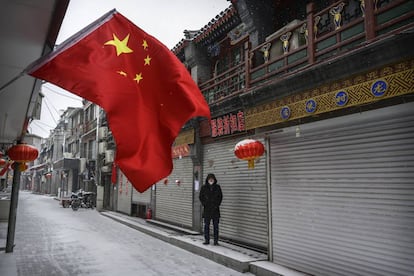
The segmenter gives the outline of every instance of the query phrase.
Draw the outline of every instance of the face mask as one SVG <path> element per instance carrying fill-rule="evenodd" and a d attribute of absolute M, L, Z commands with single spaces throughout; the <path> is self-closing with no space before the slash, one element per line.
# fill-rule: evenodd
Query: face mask
<path fill-rule="evenodd" d="M 208 182 L 210 185 L 214 184 L 214 180 L 213 179 L 209 179 L 211 180 L 208 180 Z"/>

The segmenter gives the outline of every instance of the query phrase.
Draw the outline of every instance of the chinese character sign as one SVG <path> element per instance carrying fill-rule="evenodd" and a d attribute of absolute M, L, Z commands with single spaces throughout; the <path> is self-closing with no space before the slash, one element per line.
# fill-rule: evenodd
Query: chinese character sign
<path fill-rule="evenodd" d="M 211 127 L 211 135 L 212 137 L 216 137 L 234 134 L 235 133 L 243 132 L 246 130 L 245 127 L 244 112 L 242 111 L 238 111 L 238 112 L 234 114 L 232 113 L 226 114 L 220 117 L 213 118 L 210 125 Z"/>

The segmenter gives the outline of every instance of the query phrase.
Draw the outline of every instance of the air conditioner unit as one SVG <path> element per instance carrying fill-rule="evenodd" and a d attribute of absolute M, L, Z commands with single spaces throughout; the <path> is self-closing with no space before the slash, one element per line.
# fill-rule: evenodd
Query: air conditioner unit
<path fill-rule="evenodd" d="M 112 150 L 106 150 L 105 153 L 105 164 L 112 163 L 114 160 L 114 151 Z"/>
<path fill-rule="evenodd" d="M 108 131 L 108 127 L 100 127 L 98 133 L 98 139 L 103 139 L 107 137 Z"/>
<path fill-rule="evenodd" d="M 104 154 L 106 152 L 107 146 L 107 142 L 99 142 L 98 147 L 98 153 L 100 154 Z"/>
<path fill-rule="evenodd" d="M 111 168 L 112 170 L 111 166 L 108 166 L 106 165 L 101 167 L 101 172 L 106 173 L 111 172 Z"/>
<path fill-rule="evenodd" d="M 70 152 L 63 152 L 63 157 L 66 158 L 72 158 L 73 156 L 74 155 Z"/>

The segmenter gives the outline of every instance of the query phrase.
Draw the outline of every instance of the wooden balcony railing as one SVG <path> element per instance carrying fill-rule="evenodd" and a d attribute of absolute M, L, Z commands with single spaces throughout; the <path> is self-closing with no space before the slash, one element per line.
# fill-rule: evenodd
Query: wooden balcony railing
<path fill-rule="evenodd" d="M 323 10 L 315 12 L 313 3 L 308 4 L 306 20 L 294 20 L 283 28 L 268 36 L 264 42 L 252 49 L 249 43 L 245 42 L 245 58 L 238 64 L 219 75 L 200 85 L 202 91 L 208 103 L 216 103 L 245 91 L 251 87 L 258 86 L 273 79 L 282 77 L 307 68 L 334 56 L 343 55 L 350 51 L 408 29 L 414 27 L 414 0 L 364 0 L 364 6 L 355 6 L 358 1 L 338 1 Z"/>
<path fill-rule="evenodd" d="M 232 95 L 236 94 L 240 91 L 243 91 L 246 87 L 246 68 L 247 62 L 242 61 L 237 64 L 231 68 L 219 74 L 213 78 L 204 83 L 199 86 L 202 91 L 208 103 L 216 102 L 224 99 Z"/>
<path fill-rule="evenodd" d="M 83 132 L 85 134 L 89 132 L 94 129 L 96 129 L 97 125 L 97 120 L 95 119 L 91 120 L 93 121 L 88 121 L 84 123 L 84 127 Z"/>

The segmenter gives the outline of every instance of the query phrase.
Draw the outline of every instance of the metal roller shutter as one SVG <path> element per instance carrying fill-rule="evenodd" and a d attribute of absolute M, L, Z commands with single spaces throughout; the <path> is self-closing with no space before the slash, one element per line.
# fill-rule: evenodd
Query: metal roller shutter
<path fill-rule="evenodd" d="M 151 188 L 149 188 L 143 193 L 138 192 L 137 190 L 133 189 L 132 196 L 132 201 L 133 203 L 148 204 L 151 202 Z"/>
<path fill-rule="evenodd" d="M 156 198 L 155 219 L 160 220 L 188 228 L 192 228 L 193 214 L 193 164 L 190 157 L 185 157 L 181 159 L 173 159 L 173 170 L 170 176 L 168 176 L 168 183 L 166 186 L 162 181 L 156 184 Z M 178 186 L 175 180 L 180 180 L 180 184 Z"/>
<path fill-rule="evenodd" d="M 223 201 L 220 209 L 221 213 L 220 228 L 220 237 L 240 243 L 262 249 L 268 248 L 267 241 L 267 198 L 266 175 L 266 158 L 264 154 L 256 163 L 254 169 L 249 170 L 247 166 L 247 161 L 239 160 L 234 154 L 234 147 L 242 138 L 236 140 L 232 140 L 222 141 L 210 144 L 204 146 L 203 169 L 204 178 L 200 184 L 204 184 L 207 173 L 214 173 L 223 192 Z"/>
<path fill-rule="evenodd" d="M 292 127 L 272 136 L 270 140 L 271 154 L 271 164 L 273 247 L 273 262 L 315 275 L 414 275 L 414 103 L 405 104 L 313 123 L 300 126 L 300 138 L 295 137 L 296 129 Z"/>

